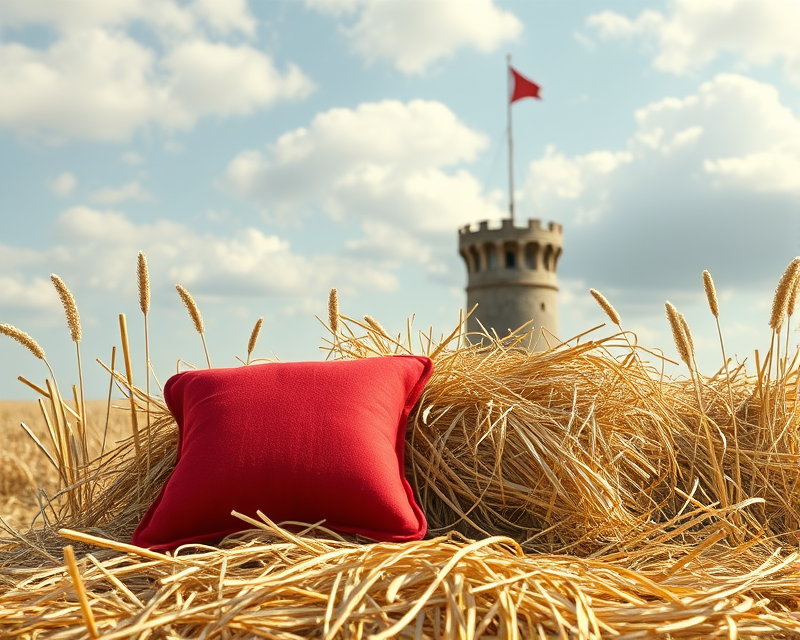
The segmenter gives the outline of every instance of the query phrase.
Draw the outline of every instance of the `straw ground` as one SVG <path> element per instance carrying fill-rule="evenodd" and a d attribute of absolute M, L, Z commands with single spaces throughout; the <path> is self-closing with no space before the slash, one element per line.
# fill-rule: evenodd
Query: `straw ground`
<path fill-rule="evenodd" d="M 140 412 L 150 409 L 149 464 L 137 450 L 133 435 L 89 465 L 89 492 L 71 488 L 55 503 L 47 526 L 9 534 L 0 561 L 0 632 L 13 638 L 42 633 L 63 637 L 151 637 L 365 637 L 384 638 L 575 637 L 796 637 L 800 632 L 800 554 L 796 552 L 800 527 L 800 430 L 797 356 L 779 355 L 775 338 L 752 375 L 728 363 L 710 377 L 692 369 L 690 378 L 665 378 L 659 352 L 642 348 L 632 333 L 592 331 L 543 353 L 526 351 L 527 334 L 471 345 L 459 328 L 439 342 L 423 332 L 413 344 L 411 330 L 395 338 L 373 319 L 359 321 L 340 314 L 337 304 L 335 326 L 324 346 L 329 358 L 355 358 L 411 352 L 431 354 L 435 372 L 408 423 L 406 470 L 428 519 L 431 538 L 416 543 L 378 544 L 338 537 L 318 526 L 280 528 L 260 513 L 242 517 L 251 529 L 214 547 L 187 547 L 170 556 L 129 546 L 131 532 L 175 464 L 176 425 L 160 399 L 127 384 L 128 375 L 112 374 Z M 78 564 L 63 561 L 65 545 L 73 544 Z"/>

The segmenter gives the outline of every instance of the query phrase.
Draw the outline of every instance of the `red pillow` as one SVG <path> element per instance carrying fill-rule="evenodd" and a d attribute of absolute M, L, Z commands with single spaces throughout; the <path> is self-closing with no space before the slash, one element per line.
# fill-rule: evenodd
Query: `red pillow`
<path fill-rule="evenodd" d="M 325 526 L 345 534 L 358 534 L 380 541 L 420 540 L 426 532 L 426 520 L 403 473 L 406 421 L 432 371 L 432 361 L 422 356 L 393 356 L 344 361 L 261 364 L 229 369 L 198 370 L 179 373 L 167 381 L 163 395 L 179 426 L 176 468 L 134 532 L 133 544 L 158 550 L 171 549 L 186 543 L 215 541 L 249 526 L 231 514 L 232 509 L 255 518 L 258 509 L 275 522 L 290 520 L 311 523 L 325 519 Z"/>

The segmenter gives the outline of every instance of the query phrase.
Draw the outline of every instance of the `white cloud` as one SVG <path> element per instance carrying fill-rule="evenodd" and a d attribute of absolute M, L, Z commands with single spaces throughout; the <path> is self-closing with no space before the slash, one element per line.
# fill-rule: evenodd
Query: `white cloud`
<path fill-rule="evenodd" d="M 48 263 L 58 264 L 91 287 L 111 291 L 134 287 L 129 263 L 118 259 L 120 255 L 135 256 L 138 251 L 145 251 L 152 273 L 165 274 L 169 281 L 162 281 L 161 286 L 168 288 L 179 282 L 197 293 L 218 298 L 261 295 L 277 295 L 294 298 L 323 295 L 334 283 L 366 290 L 388 291 L 397 288 L 396 278 L 388 271 L 332 255 L 302 256 L 292 251 L 289 243 L 275 235 L 267 235 L 255 228 L 242 228 L 228 236 L 198 233 L 186 225 L 163 219 L 149 224 L 136 224 L 120 211 L 102 211 L 83 206 L 77 206 L 63 211 L 57 222 L 56 229 L 59 245 L 47 251 Z"/>
<path fill-rule="evenodd" d="M 195 14 L 216 30 L 222 33 L 226 33 L 239 31 L 251 37 L 255 35 L 257 21 L 251 13 L 246 0 L 226 0 L 222 2 L 215 0 L 195 0 L 191 8 Z"/>
<path fill-rule="evenodd" d="M 752 153 L 742 157 L 722 158 L 704 161 L 704 170 L 723 179 L 716 183 L 721 186 L 747 185 L 754 190 L 769 192 L 780 191 L 800 193 L 800 154 L 777 150 L 766 150 Z"/>
<path fill-rule="evenodd" d="M 145 159 L 139 154 L 135 152 L 131 151 L 130 152 L 126 152 L 120 157 L 121 161 L 126 164 L 133 165 L 140 165 L 145 163 Z"/>
<path fill-rule="evenodd" d="M 139 181 L 135 181 L 118 187 L 104 187 L 92 193 L 89 197 L 89 201 L 100 204 L 117 204 L 128 200 L 149 201 L 153 199 L 152 194 L 140 185 Z"/>
<path fill-rule="evenodd" d="M 263 108 L 281 99 L 303 98 L 308 96 L 314 86 L 296 65 L 290 64 L 283 75 L 276 69 L 271 59 L 259 51 L 247 45 L 234 46 L 200 40 L 195 40 L 178 45 L 162 61 L 162 66 L 168 73 L 170 102 L 182 121 L 192 122 L 200 116 L 212 114 L 223 116 L 248 114 L 258 108 Z"/>
<path fill-rule="evenodd" d="M 588 17 L 587 24 L 596 29 L 604 39 L 640 39 L 648 46 L 655 44 L 654 66 L 663 71 L 679 74 L 684 74 L 707 64 L 725 53 L 734 53 L 746 64 L 765 65 L 782 60 L 787 77 L 800 84 L 800 4 L 792 0 L 674 0 L 667 14 L 647 9 L 633 19 L 611 11 L 605 11 Z"/>
<path fill-rule="evenodd" d="M 68 172 L 62 173 L 50 182 L 50 188 L 53 193 L 60 197 L 67 197 L 73 192 L 77 184 L 77 179 L 72 173 Z"/>
<path fill-rule="evenodd" d="M 195 33 L 207 27 L 222 33 L 237 31 L 249 36 L 253 36 L 257 23 L 244 0 L 227 0 L 223 3 L 206 0 L 196 0 L 188 5 L 169 0 L 80 0 L 53 3 L 48 0 L 5 0 L 0 18 L 0 29 L 36 24 L 44 24 L 62 32 L 83 30 L 101 27 L 121 27 L 133 22 L 142 23 L 154 29 L 159 35 L 166 36 Z"/>
<path fill-rule="evenodd" d="M 611 173 L 622 164 L 633 160 L 630 152 L 597 151 L 570 159 L 555 150 L 555 146 L 548 145 L 543 158 L 532 163 L 530 172 L 537 177 L 533 187 L 538 198 L 551 193 L 562 199 L 575 200 L 583 194 L 589 181 L 594 180 L 603 181 L 605 175 Z"/>
<path fill-rule="evenodd" d="M 774 87 L 739 75 L 723 74 L 700 86 L 696 93 L 682 98 L 666 98 L 636 111 L 636 128 L 623 151 L 604 150 L 570 157 L 549 146 L 543 157 L 531 164 L 525 195 L 541 211 L 565 224 L 565 247 L 561 268 L 566 277 L 578 278 L 570 264 L 592 264 L 592 287 L 616 287 L 625 292 L 624 305 L 649 304 L 690 286 L 704 269 L 726 273 L 738 290 L 775 286 L 773 281 L 796 253 L 797 206 L 800 191 L 800 119 L 782 104 Z M 573 252 L 582 256 L 573 263 L 569 259 Z"/>
<path fill-rule="evenodd" d="M 392 225 L 383 223 L 379 220 L 366 220 L 363 225 L 364 236 L 358 239 L 346 241 L 346 247 L 355 255 L 378 261 L 403 262 L 426 264 L 431 260 L 432 254 L 431 248 L 420 244 L 419 240 L 413 235 Z"/>
<path fill-rule="evenodd" d="M 202 25 L 209 26 L 213 32 L 254 31 L 255 25 L 243 4 L 198 2 L 186 8 L 166 0 L 123 0 L 117 3 L 94 2 L 70 3 L 71 10 L 55 9 L 51 15 L 45 9 L 68 6 L 38 1 L 4 4 L 4 26 L 43 23 L 59 27 L 59 36 L 44 49 L 10 41 L 0 41 L 0 123 L 0 127 L 49 139 L 80 138 L 99 140 L 126 140 L 137 130 L 151 125 L 169 131 L 191 129 L 200 117 L 211 115 L 224 116 L 247 114 L 279 101 L 305 98 L 313 89 L 312 83 L 295 65 L 289 64 L 286 71 L 280 71 L 269 56 L 247 44 L 207 40 Z M 136 19 L 169 33 L 160 49 L 142 43 L 124 30 Z"/>
<path fill-rule="evenodd" d="M 342 28 L 354 51 L 368 61 L 389 60 L 403 73 L 423 73 L 435 62 L 443 58 L 452 57 L 458 49 L 470 47 L 485 53 L 494 51 L 504 42 L 515 40 L 523 30 L 522 22 L 511 12 L 496 7 L 493 0 L 439 0 L 432 2 L 388 2 L 384 0 L 349 0 L 342 2 L 327 0 L 306 0 L 306 6 L 338 17 L 355 14 L 354 22 Z"/>
<path fill-rule="evenodd" d="M 399 238 L 412 237 L 418 245 L 418 255 L 424 255 L 461 225 L 481 219 L 502 217 L 503 213 L 495 195 L 485 195 L 479 182 L 467 171 L 453 166 L 473 160 L 488 143 L 485 136 L 468 128 L 442 103 L 415 100 L 406 104 L 394 101 L 362 104 L 355 109 L 334 109 L 317 115 L 309 125 L 282 135 L 263 152 L 254 150 L 243 151 L 229 163 L 223 185 L 232 193 L 280 216 L 302 215 L 305 209 L 321 201 L 323 209 L 333 220 L 361 220 L 366 235 L 363 239 L 350 241 L 352 251 L 364 252 L 368 246 L 381 246 L 387 260 L 405 260 L 409 253 L 403 242 L 392 243 L 387 240 L 393 232 Z"/>
<path fill-rule="evenodd" d="M 10 310 L 19 311 L 50 312 L 57 311 L 59 307 L 59 301 L 50 281 L 41 277 L 35 278 L 27 278 L 22 276 L 0 275 L 0 307 L 3 311 Z"/>

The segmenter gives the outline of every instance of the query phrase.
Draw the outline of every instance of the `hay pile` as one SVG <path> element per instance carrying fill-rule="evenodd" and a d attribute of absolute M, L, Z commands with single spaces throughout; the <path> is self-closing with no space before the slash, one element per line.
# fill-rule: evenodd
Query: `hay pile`
<path fill-rule="evenodd" d="M 781 279 L 770 323 L 773 341 L 753 377 L 727 364 L 711 378 L 696 371 L 689 328 L 675 309 L 670 319 L 681 357 L 689 367 L 690 379 L 669 379 L 660 371 L 665 358 L 638 346 L 634 335 L 624 331 L 593 341 L 591 333 L 538 354 L 525 349 L 529 336 L 520 334 L 470 345 L 458 330 L 438 344 L 423 334 L 419 350 L 435 359 L 434 374 L 408 423 L 406 471 L 429 521 L 430 539 L 414 543 L 376 544 L 336 536 L 317 523 L 291 533 L 263 517 L 217 548 L 192 546 L 168 556 L 129 546 L 130 534 L 175 465 L 176 426 L 160 399 L 127 384 L 131 372 L 111 374 L 132 403 L 132 436 L 115 449 L 93 457 L 82 454 L 79 391 L 69 415 L 54 383 L 41 388 L 54 437 L 42 446 L 62 469 L 65 492 L 43 508 L 35 529 L 10 533 L 0 552 L 0 635 L 11 637 L 266 637 L 483 638 L 794 637 L 800 635 L 800 439 L 798 354 L 788 358 L 789 323 L 800 283 L 800 260 L 795 260 Z M 412 352 L 412 336 L 390 337 L 377 321 L 342 317 L 332 296 L 327 349 L 332 359 Z M 183 296 L 202 337 L 202 319 L 192 299 Z M 258 336 L 259 321 L 248 345 L 248 362 Z M 709 276 L 706 286 L 713 313 L 716 301 Z M 619 315 L 608 305 L 610 320 L 619 326 Z"/>

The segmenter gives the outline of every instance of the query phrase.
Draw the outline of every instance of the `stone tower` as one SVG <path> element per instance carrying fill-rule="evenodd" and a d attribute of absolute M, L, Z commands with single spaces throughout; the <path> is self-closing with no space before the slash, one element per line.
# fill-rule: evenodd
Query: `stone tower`
<path fill-rule="evenodd" d="M 542 327 L 558 336 L 557 267 L 562 251 L 562 225 L 551 222 L 545 226 L 538 220 L 528 220 L 527 227 L 516 227 L 511 219 L 504 219 L 501 226 L 492 229 L 486 220 L 476 226 L 465 226 L 459 230 L 459 251 L 466 264 L 468 273 L 467 296 L 467 309 L 479 305 L 467 322 L 467 330 L 472 333 L 481 331 L 478 320 L 489 330 L 494 329 L 501 338 L 533 319 L 534 323 L 525 328 L 529 330 L 535 327 L 537 338 Z M 537 349 L 546 349 L 546 342 L 539 339 Z"/>

